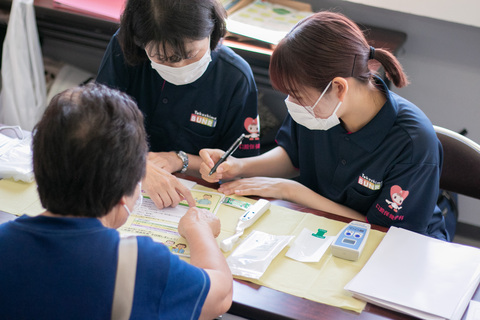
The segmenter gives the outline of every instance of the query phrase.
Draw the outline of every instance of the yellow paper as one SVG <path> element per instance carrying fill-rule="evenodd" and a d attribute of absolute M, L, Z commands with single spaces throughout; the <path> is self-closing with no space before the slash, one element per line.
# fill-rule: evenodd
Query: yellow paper
<path fill-rule="evenodd" d="M 385 233 L 374 230 L 371 230 L 363 252 L 359 260 L 354 262 L 341 259 L 332 256 L 329 249 L 318 263 L 304 263 L 286 257 L 285 253 L 289 250 L 289 245 L 274 259 L 262 277 L 258 280 L 239 278 L 280 291 L 321 303 L 354 311 L 359 313 L 365 308 L 365 302 L 354 298 L 343 288 L 361 269 L 384 237 Z M 247 237 L 253 229 L 276 235 L 292 235 L 296 236 L 305 228 L 315 231 L 319 229 L 325 229 L 328 236 L 334 236 L 344 227 L 345 223 L 310 214 L 272 205 L 253 226 L 247 229 L 241 239 Z M 17 215 L 25 214 L 36 215 L 44 211 L 39 200 L 35 183 L 16 182 L 8 179 L 0 180 L 0 210 Z M 222 230 L 220 235 L 217 239 L 218 242 L 234 234 L 238 219 L 245 211 L 224 205 L 220 205 L 217 214 L 222 224 Z M 215 190 L 198 185 L 193 189 L 214 192 Z M 256 200 L 240 197 L 233 197 L 253 204 Z M 226 258 L 234 250 L 236 245 L 233 250 L 225 254 Z"/>
<path fill-rule="evenodd" d="M 2 211 L 13 214 L 18 215 L 26 214 L 31 216 L 35 216 L 45 211 L 45 210 L 42 206 L 38 195 L 36 182 L 29 183 L 13 181 L 12 179 L 0 179 L 0 211 Z"/>
<path fill-rule="evenodd" d="M 285 248 L 273 261 L 263 276 L 259 280 L 243 279 L 284 292 L 318 302 L 359 312 L 365 308 L 365 302 L 354 298 L 343 288 L 361 269 L 380 242 L 384 235 L 382 232 L 371 230 L 368 240 L 360 259 L 354 262 L 345 260 L 332 256 L 329 248 L 320 261 L 315 263 L 305 263 L 284 257 L 289 248 Z M 345 223 L 309 214 L 300 213 L 304 215 L 302 219 L 291 234 L 297 236 L 305 227 L 312 230 L 323 229 L 328 231 L 326 235 L 334 236 L 344 227 Z M 275 219 L 277 207 L 273 205 L 271 218 Z M 298 215 L 296 211 L 290 210 L 292 215 Z M 270 224 L 274 227 L 273 219 Z M 288 209 L 282 208 L 282 212 Z"/>
<path fill-rule="evenodd" d="M 184 238 L 178 232 L 178 224 L 181 218 L 189 209 L 187 202 L 183 200 L 178 206 L 158 209 L 154 203 L 148 196 L 144 194 L 143 205 L 131 214 L 124 225 L 117 229 L 122 235 L 141 235 L 151 237 L 154 241 L 164 243 L 169 249 L 173 253 L 183 256 L 190 256 L 190 251 L 189 246 Z M 193 196 L 196 201 L 198 208 L 203 208 L 215 213 L 225 195 L 216 192 L 201 190 L 191 190 Z"/>
<path fill-rule="evenodd" d="M 248 281 L 296 296 L 317 302 L 354 311 L 360 313 L 364 308 L 366 303 L 355 298 L 343 288 L 362 268 L 383 238 L 385 233 L 375 230 L 371 230 L 368 239 L 361 256 L 358 261 L 349 261 L 332 256 L 329 248 L 320 261 L 313 263 L 304 263 L 285 257 L 286 253 L 290 247 L 288 246 L 275 258 L 261 278 L 257 280 L 235 276 L 235 278 Z M 257 230 L 276 235 L 292 235 L 297 236 L 305 227 L 315 232 L 319 229 L 327 230 L 326 236 L 335 236 L 347 224 L 342 222 L 278 206 L 272 205 L 253 226 L 245 230 L 244 234 L 230 252 L 224 254 L 226 257 L 235 250 L 236 246 L 254 230 Z M 226 206 L 220 206 L 217 215 L 220 219 L 222 224 L 222 231 L 217 240 L 219 242 L 235 233 L 235 227 L 238 220 L 244 211 Z M 256 200 L 240 197 L 233 197 L 253 204 Z M 202 189 L 208 190 L 208 188 L 202 187 Z"/>

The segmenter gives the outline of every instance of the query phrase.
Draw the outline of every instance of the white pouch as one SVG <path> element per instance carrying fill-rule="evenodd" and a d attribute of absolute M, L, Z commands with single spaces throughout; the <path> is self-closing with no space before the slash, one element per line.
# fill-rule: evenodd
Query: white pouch
<path fill-rule="evenodd" d="M 13 0 L 5 39 L 3 44 L 2 67 L 2 87 L 0 95 L 0 123 L 8 125 L 19 125 L 26 130 L 31 131 L 43 113 L 46 106 L 46 89 L 43 60 L 39 42 L 33 3 L 33 0 Z"/>
<path fill-rule="evenodd" d="M 286 256 L 292 259 L 303 262 L 318 262 L 327 250 L 332 242 L 335 238 L 335 236 L 327 236 L 321 237 L 315 236 L 311 230 L 304 228 L 300 234 L 297 237 L 286 254 Z"/>
<path fill-rule="evenodd" d="M 12 138 L 0 133 L 0 178 L 12 178 L 16 181 L 33 182 L 34 179 L 32 157 L 32 151 L 31 147 L 32 137 L 31 133 L 26 134 L 18 127 L 13 127 L 8 126 L 4 127 L 0 127 L 0 130 L 11 129 L 16 131 L 18 138 Z"/>
<path fill-rule="evenodd" d="M 226 260 L 233 275 L 241 276 L 255 279 L 259 279 L 266 270 L 274 258 L 278 255 L 294 236 L 283 236 L 273 235 L 254 230 L 249 235 L 234 251 Z"/>

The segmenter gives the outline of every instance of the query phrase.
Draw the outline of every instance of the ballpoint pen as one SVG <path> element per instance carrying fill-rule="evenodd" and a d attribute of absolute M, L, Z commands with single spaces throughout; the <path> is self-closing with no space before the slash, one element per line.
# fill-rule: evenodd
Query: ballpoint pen
<path fill-rule="evenodd" d="M 219 160 L 210 171 L 209 176 L 213 174 L 215 172 L 219 165 L 223 163 L 240 145 L 245 136 L 246 135 L 242 133 L 242 134 L 231 146 L 222 156 Z"/>

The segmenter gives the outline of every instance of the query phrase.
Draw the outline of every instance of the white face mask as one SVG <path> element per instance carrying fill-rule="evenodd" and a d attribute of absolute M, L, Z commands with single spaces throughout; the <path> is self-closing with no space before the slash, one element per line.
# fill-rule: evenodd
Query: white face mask
<path fill-rule="evenodd" d="M 140 188 L 139 195 L 139 196 L 137 199 L 133 209 L 132 212 L 134 212 L 140 208 L 143 202 L 142 187 L 142 183 L 140 182 L 138 183 Z M 126 204 L 123 205 L 127 212 L 129 216 L 131 213 Z"/>
<path fill-rule="evenodd" d="M 175 85 L 184 85 L 192 83 L 198 79 L 203 75 L 211 61 L 211 52 L 209 47 L 204 56 L 200 60 L 187 65 L 182 67 L 172 67 L 157 63 L 151 60 L 151 65 L 153 69 L 157 71 L 160 76 L 165 80 Z"/>
<path fill-rule="evenodd" d="M 339 124 L 340 122 L 336 114 L 338 109 L 342 103 L 341 101 L 339 102 L 331 115 L 327 119 L 316 118 L 314 113 L 314 109 L 326 92 L 331 84 L 331 81 L 322 93 L 319 98 L 313 106 L 302 106 L 288 100 L 288 96 L 285 100 L 285 103 L 287 107 L 289 113 L 296 123 L 302 125 L 311 130 L 328 130 L 333 127 Z"/>

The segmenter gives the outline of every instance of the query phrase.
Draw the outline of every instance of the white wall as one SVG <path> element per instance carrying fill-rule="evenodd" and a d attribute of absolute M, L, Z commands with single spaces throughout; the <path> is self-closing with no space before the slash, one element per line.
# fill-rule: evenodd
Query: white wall
<path fill-rule="evenodd" d="M 343 13 L 357 22 L 400 31 L 407 33 L 407 40 L 402 49 L 397 55 L 411 81 L 410 85 L 406 88 L 393 90 L 416 104 L 427 114 L 434 124 L 458 131 L 464 128 L 468 130 L 467 136 L 480 143 L 480 28 L 464 24 L 454 23 L 446 21 L 343 1 L 327 0 L 309 0 L 315 12 L 324 9 L 331 9 Z M 470 224 L 480 226 L 480 200 L 465 197 L 461 196 L 459 200 L 460 221 Z M 480 24 L 480 10 L 476 12 Z"/>

